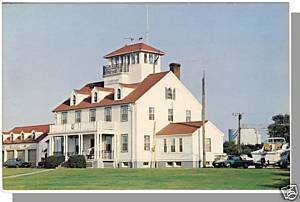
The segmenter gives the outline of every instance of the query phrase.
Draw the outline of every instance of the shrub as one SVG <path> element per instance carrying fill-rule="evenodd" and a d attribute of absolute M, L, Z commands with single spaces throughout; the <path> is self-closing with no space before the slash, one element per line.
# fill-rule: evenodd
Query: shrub
<path fill-rule="evenodd" d="M 60 165 L 60 164 L 64 162 L 65 158 L 65 156 L 50 156 L 46 158 L 45 161 L 44 167 L 47 168 L 55 168 Z"/>
<path fill-rule="evenodd" d="M 68 160 L 65 165 L 66 167 L 71 168 L 86 168 L 86 160 L 84 155 L 73 155 L 75 156 L 70 156 Z"/>

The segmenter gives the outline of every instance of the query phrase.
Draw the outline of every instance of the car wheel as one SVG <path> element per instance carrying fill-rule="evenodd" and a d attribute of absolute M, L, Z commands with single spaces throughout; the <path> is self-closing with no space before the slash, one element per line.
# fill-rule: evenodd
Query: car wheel
<path fill-rule="evenodd" d="M 230 163 L 226 163 L 225 166 L 226 168 L 230 168 L 231 167 Z"/>
<path fill-rule="evenodd" d="M 243 168 L 248 168 L 248 164 L 246 162 L 243 166 Z"/>

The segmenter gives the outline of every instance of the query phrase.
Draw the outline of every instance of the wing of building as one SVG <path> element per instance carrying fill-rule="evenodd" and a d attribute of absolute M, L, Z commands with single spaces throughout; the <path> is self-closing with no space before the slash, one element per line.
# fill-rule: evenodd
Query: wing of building
<path fill-rule="evenodd" d="M 41 125 L 23 126 L 13 128 L 8 132 L 2 132 L 2 153 L 3 159 L 2 157 L 3 162 L 8 160 L 17 158 L 26 162 L 31 162 L 32 164 L 37 166 L 39 161 L 41 161 L 47 157 L 48 147 L 49 139 L 48 141 L 48 136 L 50 124 L 45 124 Z"/>
<path fill-rule="evenodd" d="M 156 166 L 163 167 L 201 167 L 202 151 L 202 134 L 200 128 L 204 126 L 201 121 L 201 104 L 184 85 L 180 78 L 181 64 L 171 63 L 169 71 L 161 71 L 161 58 L 164 52 L 143 43 L 127 45 L 104 56 L 109 63 L 102 68 L 103 81 L 87 83 L 82 88 L 71 90 L 69 97 L 53 110 L 55 117 L 55 124 L 50 126 L 50 155 L 63 155 L 67 158 L 71 155 L 85 155 L 91 167 L 132 167 L 136 168 Z M 205 123 L 206 129 L 206 141 L 207 160 L 210 164 L 216 155 L 223 152 L 223 141 L 224 135 L 210 120 Z"/>

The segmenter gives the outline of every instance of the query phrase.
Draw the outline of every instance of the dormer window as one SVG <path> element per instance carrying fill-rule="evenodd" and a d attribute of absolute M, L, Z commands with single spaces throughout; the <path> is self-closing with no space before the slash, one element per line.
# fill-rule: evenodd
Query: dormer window
<path fill-rule="evenodd" d="M 130 55 L 127 55 L 127 62 L 129 66 L 130 63 Z"/>
<path fill-rule="evenodd" d="M 139 64 L 139 53 L 136 53 L 136 63 Z"/>
<path fill-rule="evenodd" d="M 35 132 L 32 132 L 32 139 L 35 140 Z"/>
<path fill-rule="evenodd" d="M 21 136 L 21 140 L 24 140 L 24 133 L 22 133 Z"/>
<path fill-rule="evenodd" d="M 121 90 L 119 88 L 117 91 L 117 99 L 121 99 Z"/>
<path fill-rule="evenodd" d="M 95 91 L 94 96 L 94 102 L 96 103 L 98 99 L 97 91 L 96 93 Z"/>
<path fill-rule="evenodd" d="M 10 137 L 10 141 L 13 141 L 13 134 L 11 134 Z"/>
<path fill-rule="evenodd" d="M 72 101 L 73 105 L 76 105 L 76 97 L 77 96 L 73 95 L 73 100 Z"/>

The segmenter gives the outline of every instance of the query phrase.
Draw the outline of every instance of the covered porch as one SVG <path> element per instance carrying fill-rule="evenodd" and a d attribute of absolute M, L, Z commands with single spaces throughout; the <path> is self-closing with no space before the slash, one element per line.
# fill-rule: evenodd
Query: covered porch
<path fill-rule="evenodd" d="M 99 160 L 108 161 L 114 161 L 115 157 L 115 153 L 114 151 L 116 147 L 116 142 L 114 134 L 68 134 L 66 135 L 56 135 L 50 137 L 50 155 L 59 156 L 65 156 L 66 160 L 67 160 L 69 156 L 78 155 L 84 155 L 87 161 Z"/>

